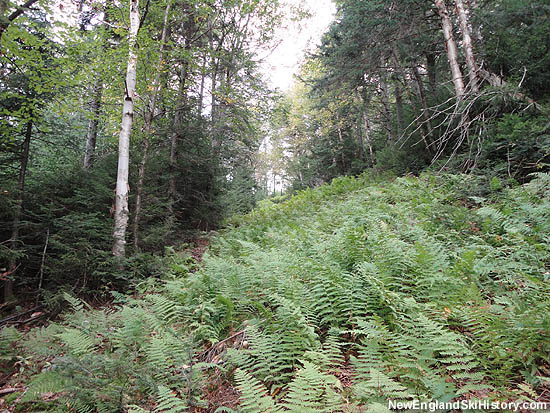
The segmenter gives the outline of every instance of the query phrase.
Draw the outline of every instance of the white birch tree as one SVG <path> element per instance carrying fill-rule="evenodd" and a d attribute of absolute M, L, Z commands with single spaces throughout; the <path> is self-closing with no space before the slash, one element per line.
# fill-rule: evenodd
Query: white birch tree
<path fill-rule="evenodd" d="M 435 2 L 441 21 L 443 33 L 446 45 L 447 54 L 452 74 L 452 79 L 457 97 L 460 99 L 464 96 L 465 90 L 463 76 L 458 61 L 458 53 L 456 44 L 453 35 L 453 28 L 451 20 L 449 16 L 448 10 L 444 0 L 436 0 Z"/>
<path fill-rule="evenodd" d="M 133 122 L 134 112 L 134 103 L 136 84 L 138 53 L 137 55 L 137 35 L 140 27 L 139 6 L 139 0 L 130 0 L 130 29 L 128 37 L 129 43 L 129 47 L 126 78 L 124 95 L 123 112 L 119 139 L 118 160 L 118 167 L 116 188 L 115 207 L 115 225 L 113 235 L 114 241 L 112 251 L 115 257 L 123 258 L 125 256 L 126 238 L 126 233 L 129 217 L 128 200 L 129 186 L 128 182 L 129 168 L 129 156 L 130 136 Z"/>
<path fill-rule="evenodd" d="M 465 55 L 466 64 L 468 68 L 468 74 L 470 83 L 469 85 L 472 92 L 477 93 L 479 90 L 477 67 L 475 60 L 469 22 L 467 14 L 463 0 L 456 0 L 456 8 L 460 27 L 462 34 L 462 38 L 463 48 Z"/>

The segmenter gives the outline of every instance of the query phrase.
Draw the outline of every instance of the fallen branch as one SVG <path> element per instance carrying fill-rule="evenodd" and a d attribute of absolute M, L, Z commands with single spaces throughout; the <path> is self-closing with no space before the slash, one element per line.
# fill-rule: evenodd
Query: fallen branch
<path fill-rule="evenodd" d="M 216 348 L 224 343 L 233 339 L 241 335 L 246 331 L 243 330 L 237 333 L 236 333 L 229 337 L 225 339 L 220 341 L 198 355 L 198 358 L 201 359 Z"/>
<path fill-rule="evenodd" d="M 31 313 L 37 310 L 42 307 L 39 305 L 20 313 L 7 317 L 1 320 L 0 321 L 0 325 L 4 324 L 12 320 L 18 319 L 19 318 L 29 313 Z"/>
<path fill-rule="evenodd" d="M 22 391 L 25 389 L 23 388 L 16 388 L 12 387 L 10 388 L 0 389 L 0 395 L 10 394 L 18 391 Z"/>

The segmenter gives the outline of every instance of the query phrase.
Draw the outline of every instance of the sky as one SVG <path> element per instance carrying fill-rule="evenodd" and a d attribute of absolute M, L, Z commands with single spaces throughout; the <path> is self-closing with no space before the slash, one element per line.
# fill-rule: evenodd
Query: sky
<path fill-rule="evenodd" d="M 331 0 L 289 0 L 288 2 L 296 6 L 304 3 L 311 15 L 311 18 L 304 20 L 298 25 L 294 24 L 289 29 L 279 28 L 277 35 L 282 41 L 272 54 L 269 55 L 263 64 L 263 71 L 271 86 L 280 88 L 281 90 L 286 91 L 292 86 L 294 80 L 293 76 L 298 73 L 299 68 L 307 52 L 312 51 L 320 44 L 321 37 L 333 20 L 336 9 Z"/>
<path fill-rule="evenodd" d="M 296 7 L 301 5 L 310 13 L 311 17 L 298 23 L 291 24 L 286 28 L 277 29 L 276 38 L 282 39 L 277 48 L 266 57 L 262 65 L 262 70 L 271 87 L 276 87 L 284 91 L 289 90 L 294 80 L 293 75 L 297 74 L 300 66 L 308 52 L 313 51 L 320 43 L 321 37 L 333 20 L 336 9 L 331 0 L 286 0 L 286 3 Z M 69 22 L 75 18 L 76 6 L 76 0 L 56 0 L 53 10 L 57 19 Z"/>

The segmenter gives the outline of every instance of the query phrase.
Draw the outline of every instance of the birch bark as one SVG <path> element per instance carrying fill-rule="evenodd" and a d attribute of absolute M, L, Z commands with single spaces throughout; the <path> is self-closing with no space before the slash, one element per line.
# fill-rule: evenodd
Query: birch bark
<path fill-rule="evenodd" d="M 457 97 L 460 99 L 464 96 L 465 90 L 463 76 L 459 66 L 457 48 L 452 31 L 452 23 L 444 0 L 435 0 L 435 4 L 441 19 L 442 28 L 446 45 L 447 53 L 452 75 L 452 79 Z"/>
<path fill-rule="evenodd" d="M 126 80 L 121 128 L 119 139 L 118 162 L 118 167 L 116 189 L 116 194 L 115 223 L 113 235 L 114 241 L 112 251 L 114 256 L 120 258 L 125 257 L 126 247 L 126 234 L 129 216 L 128 201 L 129 186 L 128 182 L 129 168 L 129 156 L 130 136 L 133 122 L 134 112 L 134 99 L 135 95 L 138 57 L 136 43 L 140 24 L 139 9 L 139 0 L 130 0 L 130 19 L 129 46 Z"/>
<path fill-rule="evenodd" d="M 468 74 L 470 83 L 469 85 L 472 92 L 477 93 L 479 89 L 477 74 L 477 67 L 474 54 L 469 22 L 463 0 L 455 0 L 457 13 L 462 35 L 462 40 L 466 63 L 468 70 Z"/>

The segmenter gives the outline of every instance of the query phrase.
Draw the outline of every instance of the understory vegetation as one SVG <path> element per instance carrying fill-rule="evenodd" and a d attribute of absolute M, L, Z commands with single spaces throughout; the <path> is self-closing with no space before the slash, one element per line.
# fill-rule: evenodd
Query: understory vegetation
<path fill-rule="evenodd" d="M 473 175 L 434 175 L 426 173 L 418 177 L 384 178 L 370 174 L 335 179 L 331 184 L 303 191 L 281 203 L 265 200 L 248 215 L 235 217 L 221 234 L 215 237 L 199 268 L 186 254 L 173 251 L 163 259 L 163 281 L 142 283 L 133 296 L 114 293 L 114 305 L 95 311 L 69 294 L 65 298 L 71 309 L 61 320 L 23 335 L 13 327 L 1 330 L 1 360 L 15 360 L 19 370 L 13 381 L 30 381 L 27 388 L 6 397 L 5 405 L 17 405 L 17 411 L 144 412 L 216 411 L 221 412 L 324 412 L 387 411 L 387 400 L 454 400 L 458 399 L 537 400 L 549 386 L 550 368 L 550 175 L 540 173 L 521 186 Z M 214 399 L 213 389 L 235 397 Z"/>

